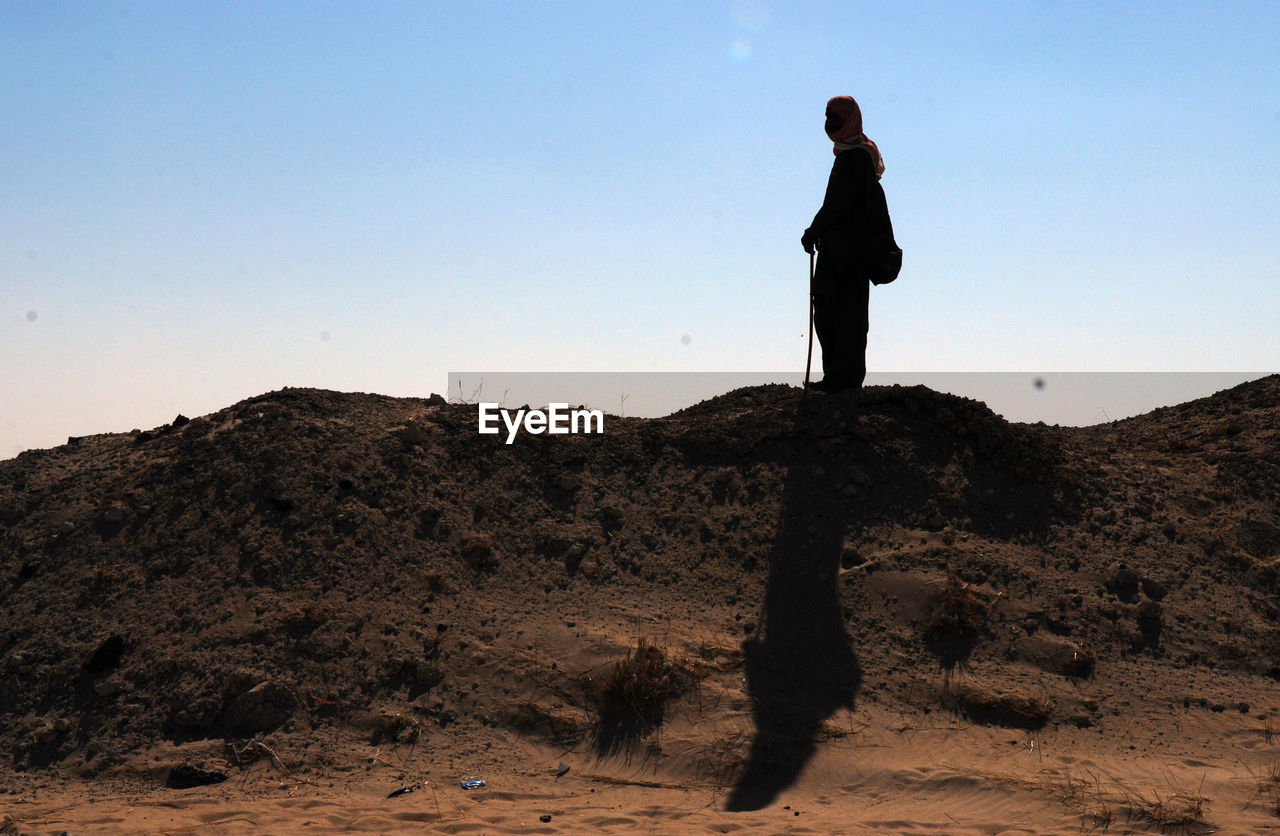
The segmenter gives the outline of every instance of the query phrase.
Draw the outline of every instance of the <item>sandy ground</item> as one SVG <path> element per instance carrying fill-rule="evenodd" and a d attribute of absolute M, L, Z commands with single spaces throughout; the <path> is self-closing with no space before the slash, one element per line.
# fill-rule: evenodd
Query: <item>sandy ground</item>
<path fill-rule="evenodd" d="M 939 716 L 937 726 L 917 726 L 912 719 L 870 710 L 833 718 L 839 736 L 820 745 L 796 782 L 760 810 L 726 810 L 732 787 L 643 763 L 598 762 L 588 753 L 557 752 L 516 739 L 501 740 L 469 765 L 484 764 L 485 789 L 463 790 L 455 775 L 472 775 L 445 752 L 380 751 L 366 767 L 347 772 L 301 777 L 262 763 L 215 787 L 155 791 L 72 784 L 50 787 L 5 803 L 16 833 L 290 833 L 295 832 L 588 833 L 592 832 L 998 834 L 1181 832 L 1275 833 L 1274 796 L 1266 770 L 1275 766 L 1260 725 L 1236 713 L 1197 718 L 1180 712 L 1130 738 L 1158 741 L 1159 754 L 1139 753 L 1140 746 L 1075 730 L 1040 735 L 979 728 Z M 158 774 L 192 753 L 156 751 L 136 768 Z M 668 763 L 679 759 L 680 741 L 669 741 Z M 388 799 L 389 791 L 408 785 L 416 790 Z M 1238 761 L 1225 762 L 1223 748 L 1230 748 Z M 562 763 L 571 769 L 557 779 Z"/>

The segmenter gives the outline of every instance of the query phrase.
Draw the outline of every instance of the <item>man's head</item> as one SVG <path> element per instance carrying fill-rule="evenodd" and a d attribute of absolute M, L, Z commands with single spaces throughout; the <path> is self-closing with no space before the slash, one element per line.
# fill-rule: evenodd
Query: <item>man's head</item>
<path fill-rule="evenodd" d="M 848 96 L 836 96 L 829 100 L 826 107 L 826 119 L 824 127 L 829 138 L 834 142 L 839 142 L 862 134 L 862 118 L 859 106 L 853 98 Z"/>

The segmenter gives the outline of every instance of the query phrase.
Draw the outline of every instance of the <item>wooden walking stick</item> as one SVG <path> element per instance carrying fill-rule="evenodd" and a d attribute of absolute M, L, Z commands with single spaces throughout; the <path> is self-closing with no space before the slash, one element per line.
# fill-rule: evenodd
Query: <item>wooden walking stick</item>
<path fill-rule="evenodd" d="M 814 261 L 814 253 L 810 250 L 810 266 L 809 270 L 810 288 L 810 293 L 808 294 L 809 304 L 809 328 L 808 349 L 806 363 L 806 369 L 803 390 L 808 391 L 810 384 L 810 377 L 814 322 L 813 295 Z"/>

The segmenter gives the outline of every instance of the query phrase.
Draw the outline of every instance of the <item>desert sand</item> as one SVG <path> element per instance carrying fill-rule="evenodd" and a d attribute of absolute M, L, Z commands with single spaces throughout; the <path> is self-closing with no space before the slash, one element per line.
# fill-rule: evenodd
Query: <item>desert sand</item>
<path fill-rule="evenodd" d="M 792 833 L 837 834 L 1273 833 L 1280 825 L 1280 376 L 1144 416 L 1082 429 L 1008 423 L 980 403 L 913 386 L 817 397 L 781 385 L 738 390 L 658 420 L 608 416 L 602 436 L 479 436 L 476 405 L 301 389 L 275 391 L 208 415 L 144 431 L 77 438 L 0 464 L 0 833 Z"/>

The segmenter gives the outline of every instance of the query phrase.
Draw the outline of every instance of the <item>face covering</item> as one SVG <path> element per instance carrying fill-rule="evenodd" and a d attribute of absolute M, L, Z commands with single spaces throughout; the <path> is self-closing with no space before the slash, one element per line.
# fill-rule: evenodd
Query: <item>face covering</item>
<path fill-rule="evenodd" d="M 827 114 L 833 114 L 843 121 L 840 127 L 833 132 L 827 132 L 834 145 L 833 152 L 837 155 L 843 151 L 860 146 L 866 147 L 871 153 L 875 163 L 876 176 L 880 177 L 885 169 L 882 157 L 875 143 L 864 134 L 861 111 L 856 101 L 850 96 L 837 96 L 830 99 L 827 104 Z"/>

